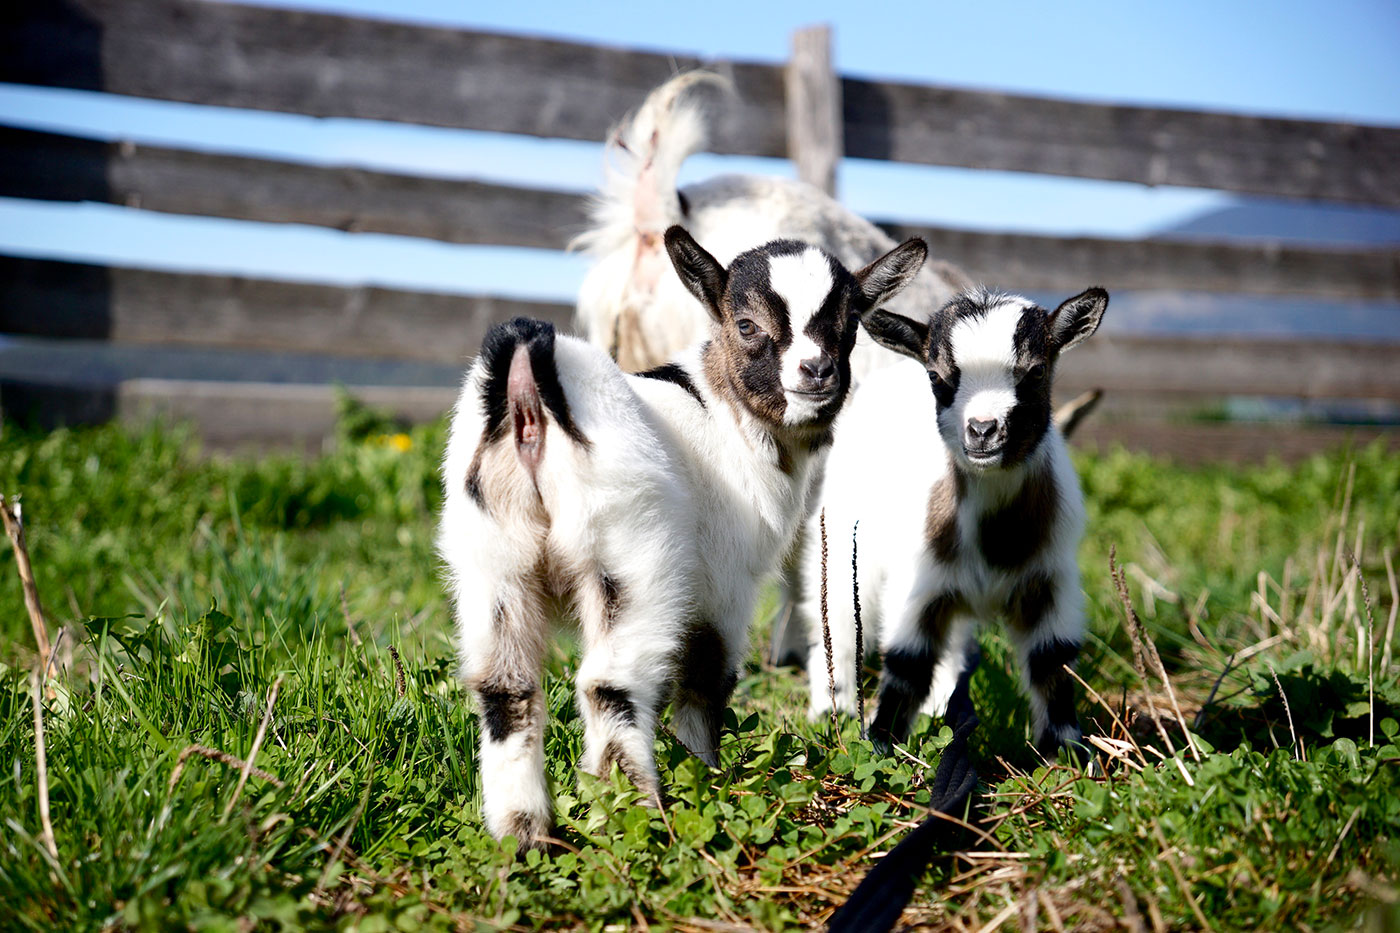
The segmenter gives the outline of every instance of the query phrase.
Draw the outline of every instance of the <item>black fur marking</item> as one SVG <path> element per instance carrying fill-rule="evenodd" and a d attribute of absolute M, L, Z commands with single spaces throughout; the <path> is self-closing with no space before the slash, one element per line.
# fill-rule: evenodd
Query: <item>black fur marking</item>
<path fill-rule="evenodd" d="M 727 663 L 722 638 L 713 624 L 701 621 L 693 624 L 683 638 L 679 663 L 679 682 L 674 700 L 674 705 L 694 708 L 703 714 L 706 734 L 710 750 L 718 748 L 724 708 L 737 682 L 737 676 Z"/>
<path fill-rule="evenodd" d="M 690 201 L 684 193 L 683 191 L 678 190 L 677 195 L 682 217 L 688 217 L 690 213 Z"/>
<path fill-rule="evenodd" d="M 1050 534 L 1058 507 L 1058 493 L 1053 476 L 1047 468 L 1038 473 L 1028 476 L 1017 495 L 999 511 L 983 516 L 979 529 L 981 550 L 988 564 L 997 568 L 1013 569 L 1023 565 L 1042 548 Z"/>
<path fill-rule="evenodd" d="M 1055 593 L 1052 579 L 1045 573 L 1033 573 L 1021 579 L 1016 585 L 1015 590 L 1009 602 L 1008 613 L 1010 624 L 1022 633 L 1031 634 L 1045 617 L 1054 607 Z"/>
<path fill-rule="evenodd" d="M 1057 678 L 1068 678 L 1062 668 L 1067 664 L 1072 665 L 1077 658 L 1080 650 L 1080 643 L 1056 638 L 1038 645 L 1029 652 L 1027 660 L 1027 670 L 1028 678 L 1032 684 L 1045 684 Z"/>
<path fill-rule="evenodd" d="M 1007 418 L 1006 439 L 1003 449 L 1003 464 L 1010 465 L 1024 461 L 1037 447 L 1049 428 L 1052 416 L 1051 391 L 1055 358 L 1048 348 L 1045 310 L 1032 306 L 1023 310 L 1013 337 L 1017 358 L 1015 369 L 1016 384 L 1015 389 L 1016 401 Z"/>
<path fill-rule="evenodd" d="M 526 318 L 517 318 L 492 327 L 483 341 L 481 357 L 485 362 L 485 377 L 481 400 L 484 419 L 483 444 L 498 440 L 506 434 L 509 404 L 507 386 L 511 362 L 517 346 L 526 345 L 540 399 L 560 428 L 575 442 L 587 450 L 592 445 L 573 420 L 554 360 L 555 327 L 550 323 Z"/>
<path fill-rule="evenodd" d="M 640 377 L 658 380 L 675 384 L 687 392 L 699 403 L 702 408 L 706 407 L 705 401 L 689 372 L 683 367 L 676 363 L 668 363 L 661 366 L 636 374 Z"/>
<path fill-rule="evenodd" d="M 481 717 L 492 742 L 501 742 L 516 732 L 523 731 L 531 726 L 533 718 L 532 704 L 535 694 L 535 690 L 519 691 L 481 689 L 478 693 Z"/>
<path fill-rule="evenodd" d="M 637 721 L 637 713 L 635 704 L 629 692 L 624 689 L 605 684 L 600 684 L 588 688 L 587 699 L 595 711 L 601 715 L 614 717 L 627 726 L 635 726 Z"/>
<path fill-rule="evenodd" d="M 924 610 L 920 623 L 923 637 L 917 645 L 891 647 L 885 654 L 876 712 L 869 729 L 869 736 L 878 749 L 886 750 L 895 743 L 904 741 L 920 706 L 929 693 L 934 669 L 944 645 L 949 622 L 958 602 L 956 596 L 950 594 L 936 598 Z"/>
<path fill-rule="evenodd" d="M 1040 693 L 1046 704 L 1047 723 L 1045 729 L 1036 736 L 1037 749 L 1047 755 L 1053 755 L 1060 745 L 1059 732 L 1066 726 L 1077 726 L 1078 721 L 1075 703 L 1073 678 L 1063 669 L 1068 665 L 1072 667 L 1080 651 L 1080 643 L 1056 638 L 1036 646 L 1029 653 L 1027 659 L 1027 675 L 1032 689 Z"/>

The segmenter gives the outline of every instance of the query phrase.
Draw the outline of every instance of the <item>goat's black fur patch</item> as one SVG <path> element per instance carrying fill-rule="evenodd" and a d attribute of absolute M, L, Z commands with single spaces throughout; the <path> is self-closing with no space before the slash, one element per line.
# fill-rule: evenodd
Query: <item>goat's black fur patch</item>
<path fill-rule="evenodd" d="M 636 707 L 629 692 L 624 689 L 605 684 L 597 684 L 587 690 L 587 699 L 595 711 L 601 715 L 614 717 L 627 726 L 635 726 L 637 719 Z"/>
<path fill-rule="evenodd" d="M 675 704 L 693 708 L 702 714 L 709 749 L 718 749 L 724 707 L 737 682 L 737 676 L 726 661 L 723 641 L 717 629 L 710 622 L 694 622 L 684 636 L 679 661 L 679 682 L 674 700 Z"/>
<path fill-rule="evenodd" d="M 1056 638 L 1036 646 L 1029 653 L 1027 660 L 1027 675 L 1032 689 L 1040 693 L 1045 701 L 1047 720 L 1045 728 L 1036 737 L 1036 746 L 1044 754 L 1053 755 L 1060 745 L 1060 734 L 1065 727 L 1078 725 L 1077 711 L 1075 705 L 1073 679 L 1063 668 L 1073 665 L 1081 648 L 1078 642 Z"/>
<path fill-rule="evenodd" d="M 1022 578 L 1017 584 L 1008 602 L 1008 619 L 1011 625 L 1029 636 L 1054 607 L 1055 595 L 1052 578 L 1046 573 L 1032 573 Z"/>
<path fill-rule="evenodd" d="M 533 718 L 532 707 L 535 690 L 518 691 L 482 689 L 478 693 L 481 717 L 492 742 L 501 742 L 516 732 L 523 731 L 530 726 Z"/>
<path fill-rule="evenodd" d="M 1027 670 L 1028 678 L 1032 684 L 1045 684 L 1057 677 L 1066 677 L 1063 667 L 1074 662 L 1078 656 L 1081 643 L 1057 638 L 1036 646 L 1029 652 L 1027 660 Z"/>
<path fill-rule="evenodd" d="M 704 399 L 689 372 L 683 367 L 676 363 L 669 363 L 636 374 L 637 376 L 675 384 L 691 395 L 702 407 L 706 407 Z"/>
<path fill-rule="evenodd" d="M 1042 548 L 1048 539 L 1056 517 L 1058 493 L 1053 476 L 1048 468 L 1026 478 L 1016 496 L 1001 509 L 983 516 L 979 525 L 980 545 L 984 558 L 990 566 L 1011 570 L 1023 565 Z"/>
<path fill-rule="evenodd" d="M 511 321 L 495 325 L 488 332 L 483 342 L 481 353 L 486 372 L 481 399 L 484 418 L 483 444 L 499 440 L 506 433 L 509 404 L 507 387 L 511 362 L 517 347 L 522 344 L 527 347 L 531 367 L 541 401 L 566 435 L 581 446 L 588 448 L 591 444 L 574 421 L 556 368 L 554 355 L 555 327 L 548 322 L 525 318 L 516 318 Z"/>

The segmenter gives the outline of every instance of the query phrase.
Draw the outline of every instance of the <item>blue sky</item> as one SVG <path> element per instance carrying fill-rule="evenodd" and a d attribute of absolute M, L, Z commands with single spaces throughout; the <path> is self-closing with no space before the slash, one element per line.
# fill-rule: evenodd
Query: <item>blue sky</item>
<path fill-rule="evenodd" d="M 837 67 L 850 74 L 1083 99 L 1400 125 L 1400 3 L 1388 2 L 979 3 L 826 3 L 586 4 L 557 2 L 494 4 L 417 0 L 303 0 L 285 5 L 442 25 L 549 36 L 719 58 L 776 61 L 786 58 L 792 28 L 816 21 L 833 24 Z M 583 269 L 582 258 L 535 250 L 450 246 L 395 237 L 159 215 L 102 205 L 51 205 L 0 199 L 0 252 L 310 280 L 570 298 Z M 0 85 L 0 123 L 327 164 L 352 164 L 453 177 L 474 177 L 577 190 L 589 190 L 600 177 L 599 146 L 355 121 L 313 119 Z M 864 213 L 981 229 L 1130 236 L 1147 235 L 1233 201 L 1218 193 L 848 160 L 841 172 L 841 195 Z M 704 156 L 688 162 L 682 179 L 735 170 L 791 174 L 783 161 Z"/>

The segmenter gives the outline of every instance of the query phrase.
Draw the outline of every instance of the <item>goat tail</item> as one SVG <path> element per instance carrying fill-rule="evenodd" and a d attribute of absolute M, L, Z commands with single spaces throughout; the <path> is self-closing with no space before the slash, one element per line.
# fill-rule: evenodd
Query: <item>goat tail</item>
<path fill-rule="evenodd" d="M 667 227 L 685 221 L 685 211 L 675 182 L 683 160 L 706 145 L 706 123 L 702 108 L 692 93 L 696 88 L 707 85 L 730 89 L 730 81 L 716 73 L 697 70 L 679 74 L 651 92 L 638 110 L 613 129 L 607 145 L 606 177 L 600 194 L 593 199 L 589 209 L 594 227 L 574 239 L 569 247 L 603 255 L 624 246 L 632 237 L 654 238 L 658 245 Z"/>
<path fill-rule="evenodd" d="M 483 400 L 487 417 L 486 438 L 502 437 L 510 433 L 518 460 L 534 482 L 544 453 L 550 419 L 571 439 L 585 447 L 590 444 L 573 419 L 557 366 L 555 351 L 555 329 L 552 323 L 522 317 L 491 327 L 483 343 L 482 353 L 485 369 Z"/>

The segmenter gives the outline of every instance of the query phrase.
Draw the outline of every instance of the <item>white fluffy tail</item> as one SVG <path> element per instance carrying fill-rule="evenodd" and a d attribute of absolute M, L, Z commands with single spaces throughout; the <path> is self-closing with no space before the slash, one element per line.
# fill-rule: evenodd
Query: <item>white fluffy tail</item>
<path fill-rule="evenodd" d="M 702 107 L 688 94 L 695 87 L 706 84 L 729 88 L 727 80 L 712 72 L 694 71 L 676 76 L 653 91 L 638 110 L 613 130 L 608 140 L 603 187 L 589 207 L 594 227 L 577 237 L 569 247 L 603 255 L 626 245 L 632 238 L 653 235 L 659 240 L 669 226 L 685 220 L 675 179 L 685 158 L 705 147 L 706 127 Z"/>
<path fill-rule="evenodd" d="M 714 73 L 695 71 L 675 77 L 651 93 L 636 114 L 622 123 L 610 136 L 604 185 L 590 207 L 594 227 L 575 239 L 570 247 L 587 251 L 597 259 L 581 288 L 577 313 L 579 328 L 594 344 L 605 348 L 625 371 L 640 371 L 660 364 L 670 356 L 669 348 L 676 343 L 674 315 L 654 313 L 658 289 L 672 273 L 664 244 L 665 229 L 686 219 L 676 181 L 683 160 L 706 144 L 703 110 L 688 92 L 704 83 L 729 89 L 729 82 Z M 690 322 L 683 320 L 681 328 L 688 335 Z M 678 300 L 690 302 L 683 291 Z"/>

